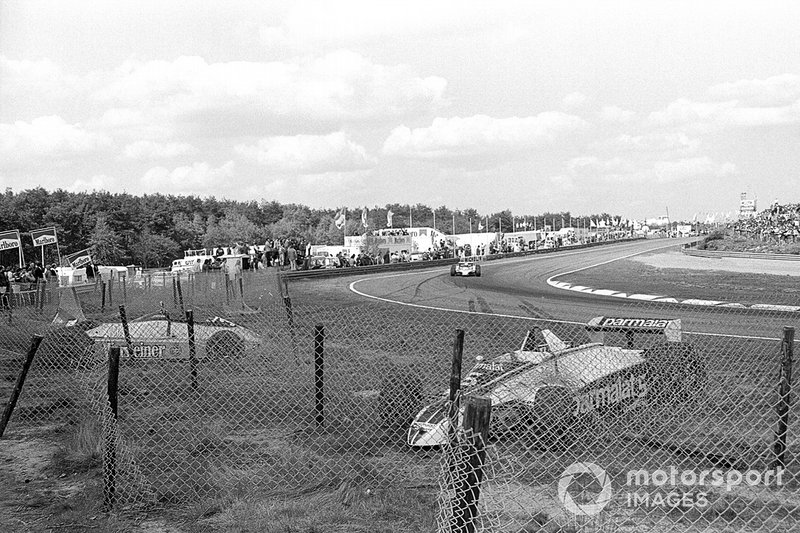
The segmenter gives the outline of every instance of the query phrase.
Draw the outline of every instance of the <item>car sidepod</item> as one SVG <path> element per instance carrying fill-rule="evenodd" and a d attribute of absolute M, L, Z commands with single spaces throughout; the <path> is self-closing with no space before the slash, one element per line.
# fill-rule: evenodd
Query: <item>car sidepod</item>
<path fill-rule="evenodd" d="M 447 406 L 447 401 L 441 401 L 425 407 L 417 414 L 410 426 L 407 437 L 407 443 L 412 446 L 417 447 L 428 447 L 444 445 L 447 442 L 450 425 L 446 412 Z"/>

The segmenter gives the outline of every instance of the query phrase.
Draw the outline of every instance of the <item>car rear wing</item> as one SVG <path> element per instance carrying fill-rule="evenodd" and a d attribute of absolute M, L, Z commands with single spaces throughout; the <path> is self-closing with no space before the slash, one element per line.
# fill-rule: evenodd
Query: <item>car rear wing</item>
<path fill-rule="evenodd" d="M 628 346 L 632 348 L 634 334 L 640 333 L 664 335 L 666 342 L 681 342 L 681 319 L 643 318 L 633 318 L 600 316 L 592 319 L 586 324 L 586 330 L 592 342 L 604 342 L 605 333 L 612 332 L 624 332 L 628 340 Z"/>

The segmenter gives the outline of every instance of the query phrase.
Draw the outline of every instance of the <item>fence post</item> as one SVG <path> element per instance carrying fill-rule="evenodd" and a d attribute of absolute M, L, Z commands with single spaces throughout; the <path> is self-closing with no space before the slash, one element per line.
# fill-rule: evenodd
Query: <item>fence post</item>
<path fill-rule="evenodd" d="M 123 302 L 127 304 L 127 274 L 122 278 L 123 296 Z"/>
<path fill-rule="evenodd" d="M 104 281 L 100 283 L 101 295 L 101 311 L 105 311 L 106 295 L 106 282 Z"/>
<path fill-rule="evenodd" d="M 195 326 L 193 314 L 193 310 L 186 310 L 187 328 L 187 332 L 189 352 L 189 357 L 191 381 L 191 386 L 193 391 L 197 391 L 198 387 L 197 378 L 197 364 L 196 353 Z"/>
<path fill-rule="evenodd" d="M 133 357 L 133 353 L 132 340 L 130 334 L 129 328 L 129 324 L 127 320 L 125 306 L 120 304 L 119 311 L 120 317 L 123 329 L 124 338 L 127 346 L 128 352 L 128 357 Z"/>
<path fill-rule="evenodd" d="M 178 301 L 181 311 L 184 312 L 184 304 L 181 283 L 180 278 L 180 274 L 178 274 L 175 279 L 175 282 L 177 290 Z"/>
<path fill-rule="evenodd" d="M 449 399 L 448 420 L 449 424 L 448 431 L 448 439 L 452 444 L 458 420 L 460 397 L 459 393 L 461 386 L 461 382 L 464 340 L 465 334 L 464 330 L 457 329 L 453 345 L 453 351 L 451 371 L 449 387 Z"/>
<path fill-rule="evenodd" d="M 113 287 L 114 285 L 113 270 L 110 275 L 111 276 L 107 282 L 108 298 L 109 307 L 113 307 Z"/>
<path fill-rule="evenodd" d="M 109 351 L 107 391 L 112 420 L 106 421 L 105 436 L 106 452 L 104 456 L 104 491 L 104 505 L 107 510 L 113 508 L 116 498 L 116 444 L 118 409 L 118 387 L 120 352 L 119 346 L 112 346 Z"/>
<path fill-rule="evenodd" d="M 474 533 L 476 529 L 477 510 L 480 494 L 480 486 L 483 476 L 483 467 L 486 455 L 485 446 L 488 440 L 491 415 L 491 399 L 484 397 L 470 397 L 466 399 L 463 428 L 465 433 L 465 440 L 463 447 L 465 459 L 458 471 L 463 473 L 459 484 L 457 481 L 452 532 L 457 533 Z"/>
<path fill-rule="evenodd" d="M 176 278 L 172 276 L 173 303 L 173 305 L 176 309 L 178 306 L 178 298 L 177 293 Z"/>
<path fill-rule="evenodd" d="M 316 423 L 318 427 L 324 426 L 325 417 L 324 414 L 324 326 L 321 324 L 316 324 L 314 334 L 314 368 L 315 390 L 315 401 Z"/>
<path fill-rule="evenodd" d="M 786 442 L 789 424 L 789 414 L 792 379 L 793 349 L 795 328 L 786 326 L 784 329 L 784 338 L 781 345 L 781 365 L 779 377 L 778 401 L 776 409 L 778 417 L 777 429 L 776 433 L 774 446 L 775 460 L 773 464 L 774 468 L 785 468 L 785 456 L 787 448 Z"/>
<path fill-rule="evenodd" d="M 28 350 L 24 363 L 11 394 L 0 421 L 0 437 L 1 439 L 15 408 L 18 399 L 21 394 L 27 374 L 32 364 L 35 355 L 43 338 L 41 335 L 34 335 L 31 339 L 31 344 Z"/>

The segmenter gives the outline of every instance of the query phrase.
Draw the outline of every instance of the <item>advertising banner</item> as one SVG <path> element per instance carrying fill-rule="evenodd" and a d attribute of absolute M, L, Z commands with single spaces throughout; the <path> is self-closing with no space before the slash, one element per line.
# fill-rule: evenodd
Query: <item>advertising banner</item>
<path fill-rule="evenodd" d="M 84 266 L 92 262 L 92 259 L 90 253 L 90 249 L 86 249 L 67 255 L 66 258 L 72 268 L 79 268 Z"/>
<path fill-rule="evenodd" d="M 21 247 L 20 235 L 18 230 L 12 230 L 10 231 L 0 232 L 0 251 L 15 249 Z"/>
<path fill-rule="evenodd" d="M 20 235 L 19 230 L 12 230 L 10 231 L 0 232 L 0 252 L 17 249 L 18 253 L 19 266 L 22 267 L 24 264 Z"/>
<path fill-rule="evenodd" d="M 53 244 L 58 244 L 55 226 L 50 228 L 46 228 L 34 230 L 31 230 L 31 237 L 32 237 L 34 246 L 43 246 Z"/>

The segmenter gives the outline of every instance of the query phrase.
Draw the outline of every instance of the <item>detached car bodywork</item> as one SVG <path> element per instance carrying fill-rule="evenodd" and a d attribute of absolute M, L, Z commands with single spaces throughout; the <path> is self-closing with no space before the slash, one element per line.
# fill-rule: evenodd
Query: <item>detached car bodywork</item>
<path fill-rule="evenodd" d="M 472 276 L 481 277 L 481 269 L 480 265 L 472 261 L 462 261 L 457 264 L 451 265 L 450 275 L 453 276 L 459 275 L 460 276 Z"/>
<path fill-rule="evenodd" d="M 492 421 L 490 432 L 499 439 L 508 433 L 527 432 L 544 443 L 552 441 L 582 419 L 633 410 L 647 402 L 694 397 L 705 385 L 705 367 L 691 346 L 681 341 L 681 320 L 604 317 L 596 317 L 585 326 L 592 342 L 571 347 L 547 329 L 528 332 L 520 349 L 489 359 L 478 357 L 477 363 L 461 382 L 461 395 L 477 395 L 489 397 L 492 402 Z M 425 407 L 417 414 L 408 431 L 407 444 L 417 447 L 437 446 L 447 442 L 450 424 L 447 414 L 448 402 L 446 392 L 441 400 Z M 633 349 L 633 340 L 636 333 L 657 334 L 659 338 L 646 349 Z M 603 344 L 605 333 L 622 333 L 627 342 L 626 348 Z"/>
<path fill-rule="evenodd" d="M 106 323 L 85 332 L 95 342 L 95 346 L 106 351 L 111 346 L 121 346 L 121 357 L 137 359 L 158 360 L 187 360 L 190 356 L 188 323 L 169 320 L 165 315 L 157 314 L 130 321 L 128 325 L 129 338 L 127 340 L 122 323 Z M 219 317 L 215 317 L 204 322 L 194 324 L 195 354 L 196 359 L 220 359 L 230 357 L 240 357 L 256 351 L 262 340 L 259 335 L 244 327 Z"/>

